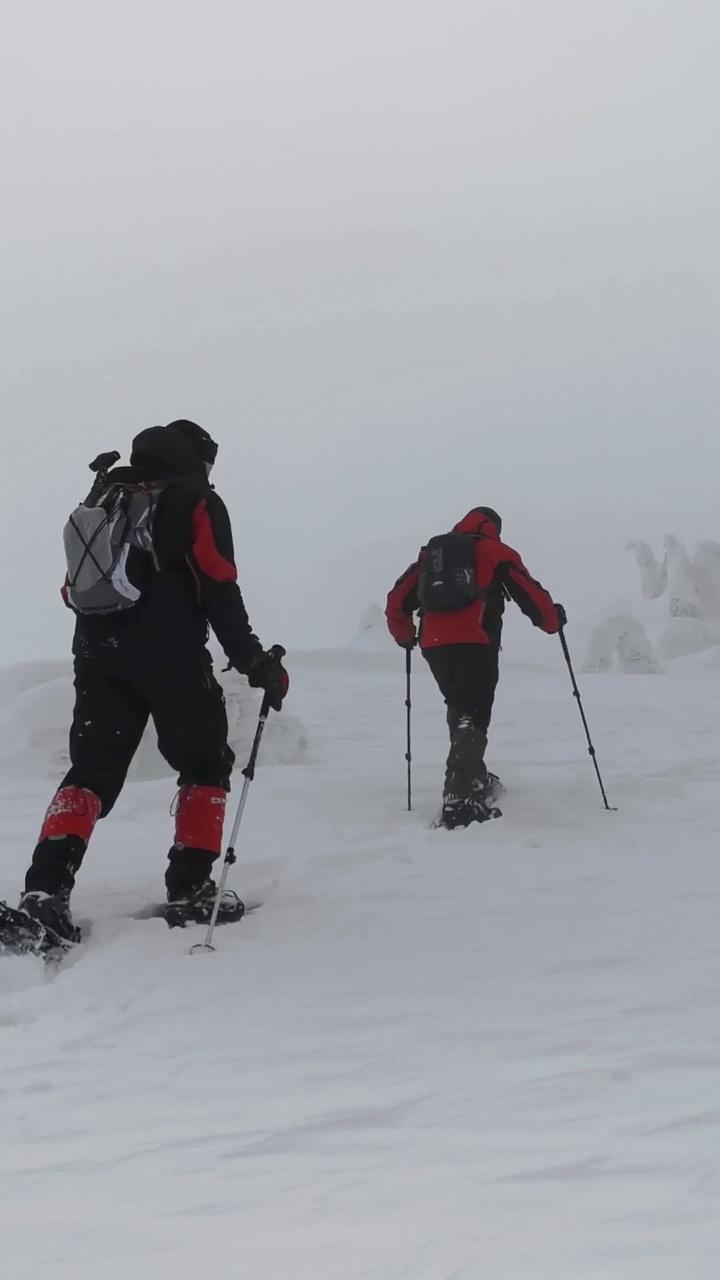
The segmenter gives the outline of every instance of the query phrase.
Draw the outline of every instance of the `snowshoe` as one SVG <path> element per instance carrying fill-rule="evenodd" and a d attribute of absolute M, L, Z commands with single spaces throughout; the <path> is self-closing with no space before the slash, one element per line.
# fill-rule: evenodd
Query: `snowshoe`
<path fill-rule="evenodd" d="M 139 909 L 130 913 L 130 918 L 137 920 L 162 919 L 169 923 L 168 918 L 168 912 L 171 904 L 164 902 L 151 902 L 146 904 Z M 239 920 L 259 909 L 262 903 L 258 901 L 246 901 L 244 905 L 244 912 L 230 915 L 219 915 L 217 923 L 220 925 Z M 186 919 L 184 923 L 196 923 Z"/>
<path fill-rule="evenodd" d="M 163 914 L 169 928 L 184 927 L 189 924 L 209 924 L 212 914 L 217 893 L 217 887 L 211 878 L 191 897 L 169 901 L 164 907 Z M 241 919 L 245 913 L 245 905 L 234 891 L 225 889 L 222 894 L 217 919 L 217 925 L 228 923 Z"/>
<path fill-rule="evenodd" d="M 503 816 L 501 810 L 495 806 L 484 802 L 477 798 L 470 800 L 461 800 L 452 798 L 444 801 L 442 813 L 435 826 L 449 830 L 468 827 L 474 823 L 480 823 Z"/>
<path fill-rule="evenodd" d="M 27 913 L 31 918 L 68 943 L 76 943 L 80 941 L 80 929 L 73 924 L 69 901 L 69 889 L 52 895 L 41 891 L 28 891 L 22 895 L 18 909 Z"/>
<path fill-rule="evenodd" d="M 19 908 L 15 909 L 0 901 L 0 954 L 9 955 L 33 954 L 48 959 L 59 959 L 80 940 L 80 931 L 70 923 L 72 936 L 65 935 L 44 921 L 36 912 L 37 903 L 32 902 L 27 906 L 24 897 Z M 33 897 L 48 898 L 48 895 L 29 895 Z"/>
<path fill-rule="evenodd" d="M 487 805 L 492 805 L 494 801 L 502 797 L 505 793 L 506 789 L 498 775 L 488 771 L 482 793 L 483 802 Z"/>

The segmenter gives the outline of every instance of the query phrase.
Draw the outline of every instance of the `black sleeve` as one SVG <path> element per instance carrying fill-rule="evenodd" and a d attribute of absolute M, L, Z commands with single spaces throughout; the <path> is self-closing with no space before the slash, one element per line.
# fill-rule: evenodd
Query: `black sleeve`
<path fill-rule="evenodd" d="M 508 594 L 533 624 L 549 634 L 555 634 L 560 629 L 556 606 L 548 592 L 529 573 L 518 553 L 506 547 L 508 555 L 505 565 L 505 573 L 503 584 Z"/>
<path fill-rule="evenodd" d="M 259 640 L 252 630 L 237 579 L 230 519 L 225 505 L 213 490 L 197 503 L 192 518 L 192 544 L 187 560 L 196 583 L 200 603 L 211 627 L 231 665 L 245 674 L 263 651 Z"/>

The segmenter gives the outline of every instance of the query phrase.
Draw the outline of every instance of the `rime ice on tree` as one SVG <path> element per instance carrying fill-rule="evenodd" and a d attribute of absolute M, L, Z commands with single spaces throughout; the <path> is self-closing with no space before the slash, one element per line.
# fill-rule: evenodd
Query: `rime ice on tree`
<path fill-rule="evenodd" d="M 642 541 L 632 541 L 627 548 L 635 554 L 640 573 L 641 593 L 644 601 L 664 601 L 667 609 L 659 617 L 656 609 L 643 609 L 648 619 L 645 623 L 631 611 L 619 610 L 595 627 L 591 634 L 584 669 L 591 672 L 618 671 L 631 674 L 654 674 L 661 670 L 661 662 L 703 651 L 720 643 L 720 542 L 702 541 L 690 555 L 681 539 L 669 534 L 663 541 L 663 559 L 659 560 L 649 545 Z M 653 641 L 648 633 L 651 629 L 658 632 Z"/>

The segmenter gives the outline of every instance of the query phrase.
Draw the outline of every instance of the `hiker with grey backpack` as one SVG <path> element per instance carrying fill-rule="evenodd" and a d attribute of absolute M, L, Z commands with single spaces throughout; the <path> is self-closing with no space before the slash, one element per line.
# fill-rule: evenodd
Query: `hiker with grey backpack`
<path fill-rule="evenodd" d="M 387 625 L 397 644 L 409 652 L 418 643 L 445 700 L 450 737 L 440 825 L 452 830 L 502 815 L 495 802 L 501 788 L 496 776 L 488 773 L 485 760 L 493 702 L 499 675 L 499 657 L 505 599 L 512 599 L 534 624 L 550 635 L 559 632 L 567 620 L 564 610 L 527 571 L 518 553 L 501 541 L 502 520 L 490 507 L 476 507 L 449 532 L 432 538 L 389 593 L 386 610 Z M 410 661 L 407 657 L 408 705 L 410 700 L 409 683 Z M 420 614 L 419 630 L 413 615 Z"/>
<path fill-rule="evenodd" d="M 0 930 L 6 943 L 14 925 L 28 920 L 64 943 L 80 939 L 70 912 L 70 894 L 96 823 L 113 809 L 150 716 L 156 729 L 160 752 L 179 776 L 174 839 L 165 876 L 169 923 L 210 920 L 217 899 L 212 866 L 220 855 L 226 802 L 235 755 L 229 745 L 225 701 L 206 646 L 211 628 L 231 665 L 265 693 L 265 705 L 279 712 L 289 684 L 279 645 L 266 652 L 251 628 L 238 584 L 228 512 L 208 480 L 218 449 L 208 432 L 187 419 L 142 431 L 133 442 L 129 466 L 117 467 L 118 453 L 103 455 L 92 465 L 97 477 L 88 497 L 73 511 L 64 532 L 68 573 L 62 595 L 77 617 L 73 646 L 76 699 L 70 735 L 70 767 L 46 813 L 17 912 L 0 904 Z M 244 907 L 235 894 L 227 890 L 218 905 L 219 919 L 239 917 Z"/>

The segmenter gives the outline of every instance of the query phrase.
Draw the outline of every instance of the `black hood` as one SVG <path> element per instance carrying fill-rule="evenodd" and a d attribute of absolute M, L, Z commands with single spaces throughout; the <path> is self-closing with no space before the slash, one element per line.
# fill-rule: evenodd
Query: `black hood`
<path fill-rule="evenodd" d="M 217 452 L 217 446 L 207 432 L 196 424 L 186 420 L 178 420 L 166 426 L 155 426 L 142 431 L 133 441 L 130 465 L 142 472 L 148 479 L 161 479 L 173 476 L 207 476 L 207 463 L 213 463 Z"/>
<path fill-rule="evenodd" d="M 484 506 L 475 507 L 474 511 L 487 517 L 496 527 L 498 535 L 500 535 L 502 531 L 502 520 L 498 513 L 492 508 Z"/>

